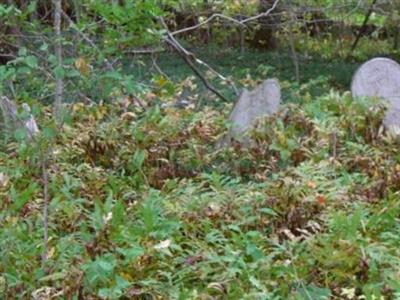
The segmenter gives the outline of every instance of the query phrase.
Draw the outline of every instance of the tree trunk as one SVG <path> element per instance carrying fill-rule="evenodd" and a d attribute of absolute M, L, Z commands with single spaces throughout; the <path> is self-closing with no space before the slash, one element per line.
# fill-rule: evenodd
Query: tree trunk
<path fill-rule="evenodd" d="M 301 81 L 300 80 L 299 60 L 298 57 L 295 46 L 295 35 L 293 25 L 296 21 L 295 16 L 293 12 L 290 12 L 291 20 L 290 18 L 289 25 L 289 40 L 292 57 L 292 59 L 295 69 L 295 77 L 297 82 Z"/>
<path fill-rule="evenodd" d="M 62 69 L 63 59 L 62 60 L 61 25 L 62 4 L 62 0 L 53 0 L 54 8 L 54 29 L 56 42 L 55 43 L 55 55 L 57 59 L 57 67 L 60 71 Z M 59 125 L 62 121 L 62 114 L 63 92 L 63 80 L 60 76 L 60 74 L 56 74 L 56 86 L 54 106 L 54 115 L 56 120 Z"/>

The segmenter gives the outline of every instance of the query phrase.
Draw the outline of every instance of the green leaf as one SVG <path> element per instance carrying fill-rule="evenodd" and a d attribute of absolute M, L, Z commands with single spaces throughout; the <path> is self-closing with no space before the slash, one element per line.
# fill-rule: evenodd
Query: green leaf
<path fill-rule="evenodd" d="M 116 226 L 122 224 L 125 220 L 126 211 L 125 210 L 125 206 L 123 202 L 121 201 L 117 201 L 114 206 L 112 212 L 112 222 L 113 226 Z"/>
<path fill-rule="evenodd" d="M 27 49 L 25 47 L 21 47 L 20 49 L 19 47 L 18 54 L 20 56 L 26 56 L 27 54 Z"/>
<path fill-rule="evenodd" d="M 107 72 L 104 76 L 105 78 L 118 80 L 122 80 L 123 78 L 123 77 L 121 73 L 116 71 L 109 71 L 111 72 Z"/>
<path fill-rule="evenodd" d="M 274 217 L 278 215 L 274 210 L 270 208 L 265 207 L 258 210 L 260 211 L 260 212 L 271 216 L 275 216 Z"/>
<path fill-rule="evenodd" d="M 37 190 L 37 185 L 36 183 L 32 183 L 27 187 L 25 188 L 23 192 L 19 193 L 16 192 L 11 194 L 13 202 L 12 206 L 12 210 L 16 212 L 18 212 L 28 201 L 32 199 L 34 194 Z"/>
<path fill-rule="evenodd" d="M 246 248 L 246 253 L 252 257 L 253 261 L 256 261 L 262 258 L 263 258 L 263 253 L 253 244 L 248 244 Z"/>
<path fill-rule="evenodd" d="M 136 247 L 128 248 L 118 248 L 117 251 L 122 254 L 127 262 L 131 262 L 132 261 L 138 257 L 142 256 L 145 252 L 143 248 L 139 246 L 134 246 Z"/>
<path fill-rule="evenodd" d="M 45 51 L 48 50 L 48 46 L 50 46 L 46 43 L 43 43 L 40 48 L 41 51 Z"/>
<path fill-rule="evenodd" d="M 63 68 L 64 67 L 58 66 L 54 68 L 53 71 L 55 75 L 55 76 L 57 79 L 61 79 L 64 78 L 65 74 L 65 72 Z"/>
<path fill-rule="evenodd" d="M 57 272 L 43 277 L 38 280 L 42 282 L 45 281 L 56 281 L 65 278 L 67 274 L 64 272 Z"/>
<path fill-rule="evenodd" d="M 142 167 L 145 160 L 146 152 L 144 150 L 138 149 L 134 154 L 132 162 L 134 167 L 138 170 Z"/>
<path fill-rule="evenodd" d="M 25 62 L 29 67 L 33 69 L 37 67 L 38 65 L 38 59 L 34 56 L 30 55 L 25 58 Z"/>
<path fill-rule="evenodd" d="M 37 1 L 31 1 L 27 8 L 27 12 L 30 13 L 34 13 L 36 11 L 37 7 Z"/>
<path fill-rule="evenodd" d="M 75 69 L 72 69 L 68 71 L 66 75 L 66 77 L 71 78 L 80 77 L 81 75 L 79 71 Z"/>
<path fill-rule="evenodd" d="M 45 127 L 43 130 L 43 132 L 44 136 L 48 139 L 53 139 L 56 135 L 57 133 L 55 129 L 51 127 Z"/>
<path fill-rule="evenodd" d="M 22 141 L 26 140 L 28 136 L 27 130 L 24 128 L 18 128 L 18 129 L 14 131 L 14 136 L 16 140 L 21 142 Z"/>
<path fill-rule="evenodd" d="M 297 289 L 298 294 L 297 295 L 296 299 L 303 300 L 308 300 L 312 299 L 325 300 L 329 299 L 332 295 L 331 290 L 327 288 L 320 288 L 312 284 L 307 286 L 303 286 Z"/>

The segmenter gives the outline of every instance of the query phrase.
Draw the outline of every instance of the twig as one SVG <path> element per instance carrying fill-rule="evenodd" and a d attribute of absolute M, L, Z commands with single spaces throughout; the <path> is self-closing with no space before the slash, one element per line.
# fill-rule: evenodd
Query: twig
<path fill-rule="evenodd" d="M 228 79 L 219 73 L 203 61 L 199 59 L 192 53 L 185 49 L 175 38 L 169 30 L 163 18 L 159 18 L 160 22 L 166 31 L 167 35 L 164 39 L 167 43 L 171 45 L 176 51 L 185 61 L 193 71 L 197 75 L 207 88 L 220 98 L 225 101 L 230 101 L 226 97 L 221 94 L 201 73 L 196 67 L 193 62 L 193 61 L 206 67 L 213 73 L 217 75 L 220 79 L 229 83 L 233 88 L 236 95 L 239 94 L 238 90 L 235 85 L 234 82 Z"/>
<path fill-rule="evenodd" d="M 168 74 L 167 76 L 158 65 L 156 60 L 156 56 L 155 58 L 154 53 L 151 53 L 151 58 L 153 66 L 158 73 L 159 73 L 165 78 L 169 79 Z"/>
<path fill-rule="evenodd" d="M 332 156 L 335 160 L 337 157 L 337 132 L 335 131 L 331 133 L 331 137 L 332 151 Z"/>
<path fill-rule="evenodd" d="M 218 18 L 227 20 L 240 26 L 246 26 L 246 23 L 248 23 L 267 16 L 275 9 L 278 4 L 280 0 L 275 0 L 271 8 L 264 12 L 254 16 L 246 18 L 242 20 L 238 20 L 228 16 L 218 13 L 214 14 L 202 22 L 199 23 L 193 26 L 178 30 L 171 33 L 172 36 L 183 33 L 185 32 L 194 30 L 205 25 L 215 19 Z"/>
<path fill-rule="evenodd" d="M 62 10 L 62 14 L 65 19 L 69 22 L 71 27 L 76 30 L 79 35 L 91 46 L 101 55 L 102 55 L 102 52 L 98 47 L 85 33 L 80 30 L 79 29 L 71 18 L 63 11 Z M 109 70 L 114 70 L 114 68 L 110 61 L 107 58 L 103 57 L 106 65 Z"/>
<path fill-rule="evenodd" d="M 79 92 L 78 95 L 82 98 L 84 99 L 83 102 L 89 105 L 93 105 L 97 103 L 83 93 L 81 92 Z"/>
<path fill-rule="evenodd" d="M 166 42 L 171 45 L 184 60 L 192 70 L 195 74 L 203 83 L 207 88 L 217 96 L 224 101 L 229 102 L 229 99 L 228 99 L 223 95 L 215 88 L 212 85 L 201 73 L 195 66 L 188 56 L 186 55 L 181 51 L 179 49 L 171 40 L 167 39 Z"/>
<path fill-rule="evenodd" d="M 46 260 L 47 262 L 48 249 L 48 217 L 49 195 L 48 189 L 49 185 L 49 179 L 46 159 L 47 158 L 42 155 L 41 160 L 42 171 L 43 187 L 43 198 L 44 202 L 43 211 L 43 223 L 44 227 L 43 244 L 42 265 L 42 267 L 44 267 Z"/>
<path fill-rule="evenodd" d="M 231 80 L 225 77 L 203 61 L 195 57 L 194 57 L 196 62 L 201 65 L 205 66 L 207 68 L 218 77 L 223 81 L 225 81 L 229 83 L 232 87 L 236 96 L 240 96 L 238 95 L 240 94 L 234 82 Z"/>
<path fill-rule="evenodd" d="M 171 32 L 172 35 L 176 35 L 184 33 L 190 31 L 194 30 L 203 26 L 215 19 L 218 18 L 224 19 L 236 24 L 240 26 L 245 26 L 241 22 L 233 18 L 219 13 L 215 13 L 207 19 L 193 26 L 192 26 Z"/>
<path fill-rule="evenodd" d="M 193 58 L 196 62 L 196 60 L 195 56 L 180 45 L 180 44 L 172 35 L 167 26 L 165 22 L 162 18 L 159 18 L 160 22 L 165 29 L 167 33 L 167 37 L 163 40 L 168 44 L 179 54 L 192 70 L 195 74 L 203 83 L 207 88 L 221 99 L 224 101 L 229 102 L 229 100 L 216 89 L 201 73 L 196 67 L 192 61 Z"/>
<path fill-rule="evenodd" d="M 245 19 L 239 23 L 241 23 L 244 24 L 258 19 L 261 18 L 268 16 L 276 7 L 279 2 L 279 0 L 275 0 L 275 1 L 270 9 L 269 8 L 266 12 L 258 14 L 258 15 Z"/>
<path fill-rule="evenodd" d="M 353 44 L 350 51 L 350 55 L 353 53 L 357 46 L 359 41 L 361 38 L 365 30 L 365 28 L 369 20 L 369 19 L 373 12 L 375 4 L 377 3 L 377 0 L 373 0 L 373 1 L 366 15 L 365 16 L 364 21 Z"/>
<path fill-rule="evenodd" d="M 157 48 L 153 49 L 133 49 L 124 51 L 124 53 L 129 54 L 153 54 L 158 53 L 166 51 L 165 50 L 161 48 Z"/>

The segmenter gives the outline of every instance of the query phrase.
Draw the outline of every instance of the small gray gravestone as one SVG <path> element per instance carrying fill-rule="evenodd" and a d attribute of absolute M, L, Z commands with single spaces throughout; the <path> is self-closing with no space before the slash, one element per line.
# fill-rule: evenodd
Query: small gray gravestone
<path fill-rule="evenodd" d="M 388 109 L 383 122 L 386 128 L 393 133 L 400 134 L 400 65 L 396 62 L 387 58 L 374 58 L 364 63 L 356 72 L 353 77 L 351 88 L 353 97 L 378 97 L 388 101 Z"/>
<path fill-rule="evenodd" d="M 269 79 L 265 81 L 253 91 L 249 91 L 244 89 L 239 99 L 232 110 L 229 120 L 233 123 L 228 136 L 229 139 L 233 138 L 242 142 L 250 141 L 245 137 L 245 133 L 254 125 L 254 121 L 259 117 L 272 115 L 278 111 L 281 98 L 281 94 L 279 82 L 274 79 Z"/>
<path fill-rule="evenodd" d="M 31 113 L 29 105 L 25 103 L 21 104 L 23 109 L 27 115 L 27 119 L 25 120 L 20 119 L 17 110 L 17 106 L 14 101 L 10 100 L 5 96 L 0 96 L 0 109 L 3 114 L 3 120 L 5 124 L 5 128 L 9 130 L 15 130 L 25 128 L 28 136 L 28 139 L 31 140 L 39 133 L 39 129 L 35 120 Z"/>

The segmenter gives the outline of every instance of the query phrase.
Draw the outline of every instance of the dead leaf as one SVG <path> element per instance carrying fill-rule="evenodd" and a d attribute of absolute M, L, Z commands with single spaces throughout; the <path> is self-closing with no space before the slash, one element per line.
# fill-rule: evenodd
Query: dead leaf
<path fill-rule="evenodd" d="M 84 58 L 77 58 L 75 61 L 75 66 L 79 71 L 82 75 L 87 76 L 90 74 L 91 67 L 86 61 Z"/>
<path fill-rule="evenodd" d="M 159 250 L 165 249 L 169 247 L 171 244 L 171 240 L 167 239 L 169 240 L 165 240 L 154 246 L 154 249 Z"/>
<path fill-rule="evenodd" d="M 121 117 L 124 120 L 130 121 L 134 119 L 135 119 L 136 115 L 135 113 L 131 112 L 126 112 L 122 114 Z"/>
<path fill-rule="evenodd" d="M 307 182 L 307 187 L 312 188 L 310 189 L 315 189 L 317 186 L 318 185 L 314 182 L 312 181 L 308 181 L 310 182 Z"/>
<path fill-rule="evenodd" d="M 5 188 L 8 184 L 9 183 L 9 179 L 4 173 L 0 173 L 0 188 Z"/>
<path fill-rule="evenodd" d="M 325 196 L 321 195 L 318 195 L 316 198 L 317 202 L 321 205 L 325 205 L 326 204 L 326 200 Z"/>

